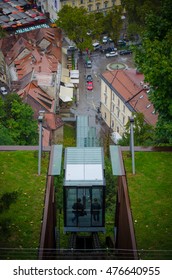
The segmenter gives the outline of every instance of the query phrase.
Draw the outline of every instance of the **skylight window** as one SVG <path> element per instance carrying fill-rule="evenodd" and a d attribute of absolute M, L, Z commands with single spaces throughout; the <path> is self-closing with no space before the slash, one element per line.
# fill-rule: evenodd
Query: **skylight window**
<path fill-rule="evenodd" d="M 152 104 L 149 104 L 145 107 L 148 109 L 151 105 Z"/>
<path fill-rule="evenodd" d="M 143 97 L 143 95 L 142 95 L 138 98 L 142 99 Z"/>

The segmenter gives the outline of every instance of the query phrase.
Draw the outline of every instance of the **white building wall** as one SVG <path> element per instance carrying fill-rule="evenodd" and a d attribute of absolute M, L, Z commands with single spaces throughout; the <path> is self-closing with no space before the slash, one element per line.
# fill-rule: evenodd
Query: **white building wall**
<path fill-rule="evenodd" d="M 125 131 L 125 126 L 128 121 L 128 119 L 132 114 L 132 113 L 126 105 L 124 101 L 117 96 L 115 92 L 111 90 L 109 86 L 102 80 L 101 81 L 101 109 L 102 117 L 106 123 L 108 127 L 112 129 L 115 132 L 117 132 L 122 136 Z"/>
<path fill-rule="evenodd" d="M 54 21 L 55 20 L 57 19 L 57 14 L 61 8 L 61 4 L 60 0 L 38 0 L 37 2 L 36 0 L 37 6 L 41 7 L 41 11 L 44 13 L 48 12 L 50 16 L 50 20 Z"/>

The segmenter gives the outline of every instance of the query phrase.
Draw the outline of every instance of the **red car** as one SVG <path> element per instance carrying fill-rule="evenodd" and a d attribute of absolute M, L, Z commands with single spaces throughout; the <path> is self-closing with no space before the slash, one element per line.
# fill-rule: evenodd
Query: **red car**
<path fill-rule="evenodd" d="M 93 83 L 94 82 L 91 81 L 87 82 L 87 90 L 93 90 Z"/>

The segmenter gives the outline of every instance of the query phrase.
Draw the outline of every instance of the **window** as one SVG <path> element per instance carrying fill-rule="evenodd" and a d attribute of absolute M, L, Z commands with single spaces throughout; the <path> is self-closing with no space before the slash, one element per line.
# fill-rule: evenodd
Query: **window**
<path fill-rule="evenodd" d="M 66 187 L 65 190 L 65 226 L 70 227 L 86 227 L 103 226 L 104 220 L 104 191 L 102 187 L 98 187 L 94 186 L 96 187 L 78 187 L 80 188 L 74 187 Z"/>
<path fill-rule="evenodd" d="M 88 5 L 88 12 L 91 12 L 92 10 L 92 5 Z"/>
<path fill-rule="evenodd" d="M 120 99 L 118 99 L 118 107 L 120 107 Z"/>
<path fill-rule="evenodd" d="M 107 86 L 105 84 L 105 91 L 107 94 Z"/>
<path fill-rule="evenodd" d="M 108 6 L 108 2 L 104 2 L 104 8 L 107 8 Z"/>
<path fill-rule="evenodd" d="M 112 111 L 114 114 L 115 106 L 112 102 Z"/>
<path fill-rule="evenodd" d="M 111 125 L 112 129 L 114 126 L 114 121 L 112 120 Z"/>
<path fill-rule="evenodd" d="M 123 115 L 123 124 L 125 124 L 125 117 Z"/>
<path fill-rule="evenodd" d="M 120 112 L 121 111 L 117 110 L 117 116 L 119 119 Z"/>
<path fill-rule="evenodd" d="M 105 96 L 105 105 L 107 105 L 107 96 Z"/>
<path fill-rule="evenodd" d="M 119 126 L 117 126 L 117 129 L 116 129 L 119 134 Z"/>
<path fill-rule="evenodd" d="M 125 114 L 125 105 L 123 105 L 123 111 Z"/>
<path fill-rule="evenodd" d="M 98 3 L 96 5 L 98 11 L 100 7 L 100 4 Z"/>
<path fill-rule="evenodd" d="M 106 113 L 105 111 L 104 115 L 105 121 L 106 119 Z"/>
<path fill-rule="evenodd" d="M 115 95 L 116 94 L 112 93 L 112 100 L 115 101 Z"/>

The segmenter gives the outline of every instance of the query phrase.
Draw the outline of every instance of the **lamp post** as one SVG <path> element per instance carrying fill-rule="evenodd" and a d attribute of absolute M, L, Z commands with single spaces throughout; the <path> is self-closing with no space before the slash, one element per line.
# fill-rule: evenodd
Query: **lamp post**
<path fill-rule="evenodd" d="M 39 143 L 38 158 L 38 175 L 42 174 L 41 173 L 41 165 L 42 149 L 42 125 L 45 111 L 39 111 L 38 121 L 39 125 Z"/>
<path fill-rule="evenodd" d="M 135 164 L 134 149 L 134 133 L 133 129 L 134 119 L 133 117 L 130 117 L 130 149 L 132 157 L 132 173 L 135 174 Z"/>

